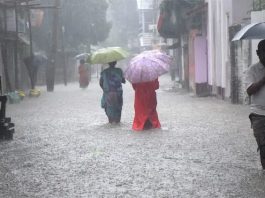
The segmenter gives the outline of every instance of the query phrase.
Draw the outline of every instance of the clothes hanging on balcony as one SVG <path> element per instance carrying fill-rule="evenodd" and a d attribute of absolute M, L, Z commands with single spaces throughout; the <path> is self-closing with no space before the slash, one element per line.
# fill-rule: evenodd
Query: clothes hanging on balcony
<path fill-rule="evenodd" d="M 177 38 L 181 31 L 183 30 L 182 26 L 182 19 L 181 14 L 176 2 L 169 0 L 165 0 L 161 2 L 160 7 L 160 13 L 157 24 L 157 29 L 160 35 L 165 38 Z"/>

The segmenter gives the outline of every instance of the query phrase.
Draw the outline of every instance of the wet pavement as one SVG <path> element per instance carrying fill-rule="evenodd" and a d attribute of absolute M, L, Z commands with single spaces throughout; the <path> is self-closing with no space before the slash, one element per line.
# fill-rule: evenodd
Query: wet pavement
<path fill-rule="evenodd" d="M 265 171 L 261 171 L 256 145 L 247 116 L 248 112 L 248 106 L 236 105 L 211 97 L 197 98 L 179 89 L 170 89 L 172 84 L 166 75 L 160 81 L 161 87 L 158 91 L 158 111 L 162 129 L 151 130 L 142 132 L 135 132 L 131 130 L 134 113 L 133 108 L 133 91 L 128 81 L 124 88 L 124 105 L 121 125 L 107 125 L 107 119 L 100 105 L 101 91 L 95 77 L 87 89 L 80 90 L 77 83 L 70 84 L 66 87 L 62 85 L 56 85 L 54 93 L 48 93 L 44 90 L 39 98 L 27 98 L 19 104 L 7 105 L 7 116 L 11 116 L 16 128 L 13 141 L 0 141 L 0 198 L 47 197 L 93 197 L 151 197 L 163 198 L 177 197 L 183 198 L 210 197 L 223 197 L 265 198 Z"/>

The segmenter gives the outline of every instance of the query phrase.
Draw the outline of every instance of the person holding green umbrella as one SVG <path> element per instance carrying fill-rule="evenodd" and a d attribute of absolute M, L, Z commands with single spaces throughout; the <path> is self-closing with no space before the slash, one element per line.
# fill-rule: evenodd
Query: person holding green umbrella
<path fill-rule="evenodd" d="M 125 50 L 119 47 L 110 47 L 106 48 L 103 48 L 96 51 L 91 55 L 90 62 L 93 64 L 108 64 L 109 66 L 108 68 L 103 70 L 100 75 L 100 80 L 99 84 L 103 91 L 103 95 L 101 101 L 101 107 L 104 108 L 106 114 L 108 118 L 109 123 L 119 123 L 121 119 L 121 115 L 123 103 L 123 94 L 122 83 L 125 83 L 125 80 L 122 69 L 116 67 L 117 61 L 125 58 L 129 55 Z"/>
<path fill-rule="evenodd" d="M 123 94 L 122 83 L 125 83 L 125 79 L 123 75 L 123 71 L 119 68 L 115 67 L 117 62 L 115 61 L 109 63 L 109 67 L 101 72 L 100 79 L 100 87 L 101 87 L 103 91 L 103 95 L 101 101 L 101 107 L 104 108 L 109 121 L 109 123 L 119 123 L 121 119 L 121 114 L 123 103 Z"/>
<path fill-rule="evenodd" d="M 114 61 L 118 61 L 123 59 L 127 57 L 128 57 L 129 53 L 127 51 L 120 47 L 105 47 L 107 48 L 103 48 L 99 49 L 92 53 L 91 57 L 87 60 L 92 64 L 107 64 Z"/>

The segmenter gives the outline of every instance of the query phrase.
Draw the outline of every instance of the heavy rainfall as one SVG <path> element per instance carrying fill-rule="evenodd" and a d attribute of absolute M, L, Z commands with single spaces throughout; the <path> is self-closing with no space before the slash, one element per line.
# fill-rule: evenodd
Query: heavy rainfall
<path fill-rule="evenodd" d="M 194 198 L 200 197 L 205 198 L 221 197 L 265 198 L 265 39 L 265 0 L 0 0 L 0 169 L 0 197 L 7 198 L 107 197 Z"/>

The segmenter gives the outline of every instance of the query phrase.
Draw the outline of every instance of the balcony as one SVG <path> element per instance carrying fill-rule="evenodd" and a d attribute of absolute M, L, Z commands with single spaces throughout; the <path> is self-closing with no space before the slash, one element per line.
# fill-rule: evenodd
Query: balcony
<path fill-rule="evenodd" d="M 151 46 L 152 44 L 153 37 L 153 33 L 142 33 L 138 35 L 139 39 L 141 48 L 142 47 Z"/>

